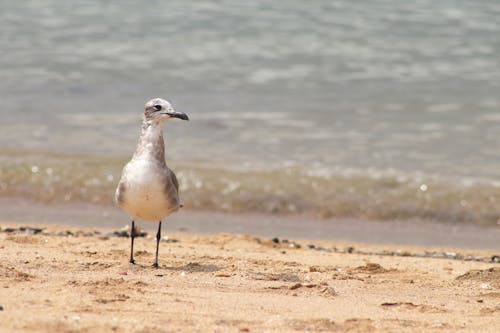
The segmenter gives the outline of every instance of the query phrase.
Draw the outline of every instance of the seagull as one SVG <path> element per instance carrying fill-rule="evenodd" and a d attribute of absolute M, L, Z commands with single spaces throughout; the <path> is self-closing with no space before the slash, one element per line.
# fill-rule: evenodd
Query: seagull
<path fill-rule="evenodd" d="M 131 240 L 130 263 L 134 264 L 133 252 L 134 240 L 136 235 L 135 224 L 136 219 L 151 222 L 158 222 L 158 230 L 156 236 L 156 255 L 153 267 L 158 268 L 158 255 L 161 232 L 162 219 L 177 211 L 180 207 L 178 191 L 178 182 L 174 172 L 167 167 L 165 160 L 165 149 L 163 137 L 163 124 L 170 119 L 177 118 L 184 120 L 190 120 L 185 113 L 175 111 L 169 102 L 160 98 L 155 98 L 145 104 L 140 138 L 132 159 L 124 166 L 118 186 L 115 193 L 115 199 L 119 207 L 125 211 L 131 218 Z"/>

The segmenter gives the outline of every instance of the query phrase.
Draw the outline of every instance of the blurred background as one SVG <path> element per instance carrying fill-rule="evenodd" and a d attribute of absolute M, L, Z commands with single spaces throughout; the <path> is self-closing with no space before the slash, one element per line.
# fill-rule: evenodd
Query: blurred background
<path fill-rule="evenodd" d="M 113 205 L 113 196 L 122 166 L 135 150 L 144 102 L 154 97 L 165 97 L 180 111 L 188 113 L 192 121 L 166 124 L 167 163 L 175 170 L 181 183 L 181 195 L 187 209 L 318 217 L 408 221 L 419 220 L 498 227 L 500 221 L 500 3 L 489 1 L 329 1 L 272 3 L 268 1 L 73 1 L 38 0 L 17 2 L 0 0 L 0 197 L 11 200 L 32 200 L 45 203 L 93 203 L 105 207 Z"/>

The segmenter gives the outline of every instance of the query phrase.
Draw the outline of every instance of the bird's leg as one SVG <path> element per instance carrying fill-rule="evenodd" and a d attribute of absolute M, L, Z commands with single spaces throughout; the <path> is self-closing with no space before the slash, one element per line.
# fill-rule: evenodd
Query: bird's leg
<path fill-rule="evenodd" d="M 161 225 L 162 223 L 163 222 L 159 221 L 158 229 L 156 237 L 157 242 L 156 247 L 156 254 L 155 261 L 153 265 L 153 267 L 158 268 L 158 259 L 159 245 L 161 237 Z"/>
<path fill-rule="evenodd" d="M 135 264 L 135 261 L 133 257 L 134 237 L 135 239 L 135 224 L 134 220 L 132 220 L 131 225 L 130 238 L 131 236 L 131 247 L 130 258 L 129 262 L 133 264 Z"/>

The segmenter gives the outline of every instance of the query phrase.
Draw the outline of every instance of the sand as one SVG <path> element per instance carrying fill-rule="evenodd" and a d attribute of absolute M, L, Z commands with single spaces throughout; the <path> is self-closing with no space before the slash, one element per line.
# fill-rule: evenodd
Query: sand
<path fill-rule="evenodd" d="M 433 258 L 359 254 L 400 250 L 409 254 L 432 250 L 427 248 L 314 241 L 315 249 L 308 248 L 310 242 L 302 240 L 275 243 L 270 239 L 234 234 L 209 235 L 167 232 L 170 241 L 161 242 L 159 270 L 152 268 L 155 244 L 152 236 L 136 239 L 136 265 L 128 264 L 129 238 L 101 236 L 86 236 L 73 227 L 70 237 L 53 234 L 66 233 L 67 227 L 49 226 L 47 232 L 34 235 L 0 232 L 0 332 L 334 332 L 500 332 L 500 265 L 495 263 Z M 487 251 L 461 250 L 469 254 L 487 258 L 492 252 Z M 354 247 L 354 253 L 348 253 L 348 247 Z M 12 224 L 0 223 L 3 228 Z"/>

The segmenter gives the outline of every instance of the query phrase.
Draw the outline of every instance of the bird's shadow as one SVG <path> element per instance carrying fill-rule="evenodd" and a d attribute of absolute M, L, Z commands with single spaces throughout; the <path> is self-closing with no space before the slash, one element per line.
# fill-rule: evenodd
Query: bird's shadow
<path fill-rule="evenodd" d="M 212 264 L 202 264 L 195 262 L 191 262 L 187 264 L 182 266 L 160 266 L 161 269 L 164 269 L 174 271 L 195 272 L 216 272 L 222 269 L 222 267 Z"/>
<path fill-rule="evenodd" d="M 149 268 L 155 271 L 161 272 L 162 271 L 178 271 L 190 273 L 201 272 L 209 273 L 214 272 L 220 271 L 223 267 L 217 265 L 209 264 L 206 265 L 195 262 L 191 262 L 182 266 L 173 266 L 159 265 L 159 267 L 155 268 L 151 265 L 143 264 L 139 264 L 137 263 L 133 264 L 133 267 L 141 269 L 147 269 Z"/>

